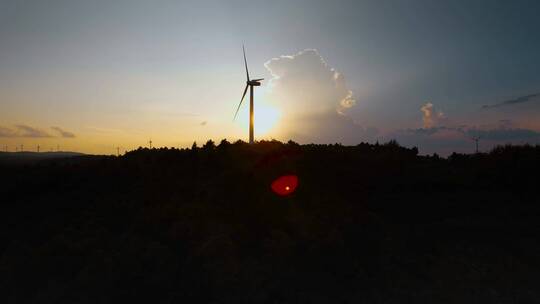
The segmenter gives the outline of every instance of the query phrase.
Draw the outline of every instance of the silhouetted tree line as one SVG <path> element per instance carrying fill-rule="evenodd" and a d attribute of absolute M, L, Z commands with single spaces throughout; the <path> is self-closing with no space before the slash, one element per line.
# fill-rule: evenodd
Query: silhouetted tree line
<path fill-rule="evenodd" d="M 112 303 L 129 301 L 158 303 L 185 302 L 220 303 L 321 303 L 473 302 L 478 303 L 510 302 L 517 298 L 524 302 L 539 299 L 536 276 L 540 269 L 539 216 L 537 177 L 540 167 L 540 146 L 502 146 L 481 154 L 453 154 L 447 158 L 418 155 L 418 149 L 401 147 L 396 141 L 380 144 L 361 143 L 357 146 L 300 144 L 294 142 L 260 141 L 254 145 L 223 140 L 217 144 L 211 141 L 185 149 L 167 148 L 140 148 L 120 156 L 85 156 L 26 164 L 1 164 L 0 261 L 0 303 Z M 272 192 L 270 185 L 279 175 L 298 175 L 299 187 L 289 196 L 279 196 Z"/>

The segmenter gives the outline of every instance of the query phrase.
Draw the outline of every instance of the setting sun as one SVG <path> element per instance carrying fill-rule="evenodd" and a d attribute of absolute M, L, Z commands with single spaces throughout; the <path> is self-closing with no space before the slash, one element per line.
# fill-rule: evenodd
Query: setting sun
<path fill-rule="evenodd" d="M 268 136 L 273 131 L 277 124 L 282 113 L 275 107 L 266 103 L 262 102 L 255 105 L 254 112 L 254 125 L 255 131 L 258 137 L 263 136 Z M 245 107 L 239 111 L 239 116 L 241 118 L 236 121 L 242 128 L 242 130 L 248 130 L 249 126 L 249 107 Z"/>

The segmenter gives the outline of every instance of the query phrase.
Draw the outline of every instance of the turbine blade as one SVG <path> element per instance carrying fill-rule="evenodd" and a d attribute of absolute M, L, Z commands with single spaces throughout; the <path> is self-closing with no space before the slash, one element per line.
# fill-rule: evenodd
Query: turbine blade
<path fill-rule="evenodd" d="M 247 81 L 250 81 L 248 69 L 246 56 L 245 52 L 245 48 L 243 44 L 243 54 L 245 63 L 245 67 L 246 71 Z"/>
<path fill-rule="evenodd" d="M 234 116 L 233 120 L 235 120 L 241 105 L 246 94 L 248 89 L 249 85 L 246 85 L 246 86 L 241 99 Z"/>
<path fill-rule="evenodd" d="M 254 79 L 251 81 L 256 81 L 256 82 L 264 80 L 264 78 L 259 78 L 261 79 Z"/>

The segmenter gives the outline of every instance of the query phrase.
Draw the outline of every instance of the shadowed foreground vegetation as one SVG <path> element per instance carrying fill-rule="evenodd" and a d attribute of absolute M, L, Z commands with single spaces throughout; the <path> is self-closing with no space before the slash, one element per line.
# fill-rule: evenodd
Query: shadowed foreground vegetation
<path fill-rule="evenodd" d="M 252 146 L 240 142 L 232 144 L 224 141 L 217 145 L 210 141 L 201 148 L 185 149 L 138 149 L 120 157 L 84 156 L 27 163 L 1 163 L 0 260 L 0 303 L 183 303 L 190 302 L 213 303 L 540 303 L 539 279 L 540 265 L 540 212 L 537 175 L 540 170 L 540 146 L 501 146 L 488 154 L 453 155 L 446 159 L 435 156 L 417 156 L 417 150 L 404 148 L 393 142 L 381 145 L 298 145 L 294 143 L 262 142 Z M 284 197 L 273 194 L 270 183 L 283 174 L 296 174 L 300 180 L 297 192 Z"/>

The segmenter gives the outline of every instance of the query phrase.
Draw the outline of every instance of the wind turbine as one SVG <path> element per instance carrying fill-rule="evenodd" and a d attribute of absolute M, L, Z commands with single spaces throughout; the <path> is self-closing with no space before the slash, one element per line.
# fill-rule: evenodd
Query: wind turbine
<path fill-rule="evenodd" d="M 116 149 L 116 153 L 118 154 L 116 154 L 118 157 L 121 156 L 121 148 L 125 154 L 126 150 L 126 148 L 124 147 L 118 146 L 114 149 Z"/>
<path fill-rule="evenodd" d="M 259 83 L 265 78 L 255 79 L 251 80 L 249 76 L 247 61 L 245 53 L 245 49 L 243 45 L 243 51 L 245 67 L 247 79 L 245 88 L 242 97 L 238 106 L 233 120 L 235 120 L 241 105 L 249 87 L 250 91 L 250 110 L 249 139 L 249 143 L 252 144 L 254 143 L 254 102 L 253 87 L 262 85 Z"/>
<path fill-rule="evenodd" d="M 476 147 L 476 154 L 480 153 L 479 152 L 478 145 L 479 147 L 479 141 L 481 138 L 481 136 L 477 136 L 475 137 L 471 137 L 472 140 L 475 141 Z"/>

